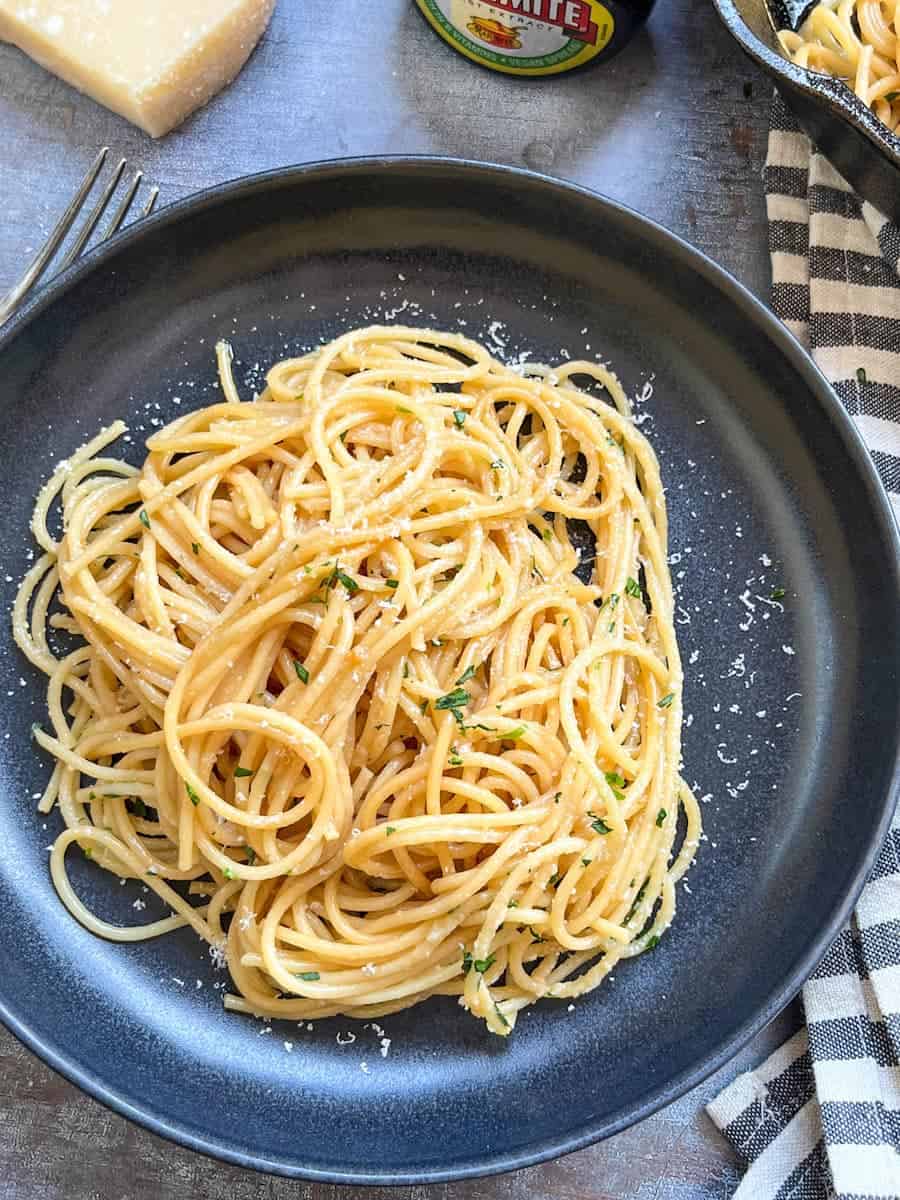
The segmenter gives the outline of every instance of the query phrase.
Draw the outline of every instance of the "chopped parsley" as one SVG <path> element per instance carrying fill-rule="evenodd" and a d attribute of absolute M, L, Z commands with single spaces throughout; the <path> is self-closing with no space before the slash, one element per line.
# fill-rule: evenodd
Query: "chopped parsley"
<path fill-rule="evenodd" d="M 250 769 L 239 766 L 234 769 L 234 778 L 247 778 L 252 776 L 255 773 Z"/>
<path fill-rule="evenodd" d="M 461 429 L 464 425 L 467 415 L 467 413 L 463 410 L 453 410 L 453 418 L 457 428 Z"/>
<path fill-rule="evenodd" d="M 502 739 L 509 740 L 518 740 L 522 738 L 527 731 L 525 726 L 518 726 L 510 731 L 504 731 L 501 735 Z"/>
<path fill-rule="evenodd" d="M 456 681 L 457 686 L 464 684 L 473 678 L 479 668 L 477 665 L 472 665 L 468 667 Z"/>
<path fill-rule="evenodd" d="M 141 509 L 139 515 L 139 520 L 149 531 L 150 527 L 150 519 L 145 509 Z"/>
<path fill-rule="evenodd" d="M 562 797 L 562 792 L 557 792 L 554 796 L 554 803 L 559 804 Z"/>
<path fill-rule="evenodd" d="M 471 698 L 470 694 L 462 687 L 458 687 L 450 692 L 441 696 L 434 701 L 434 707 L 438 710 L 453 710 L 461 708 L 470 702 Z"/>
<path fill-rule="evenodd" d="M 252 846 L 247 845 L 244 847 L 247 864 L 252 866 L 256 860 L 256 853 Z"/>
<path fill-rule="evenodd" d="M 668 693 L 657 702 L 657 708 L 666 708 L 670 707 L 674 699 L 674 693 Z"/>
<path fill-rule="evenodd" d="M 650 951 L 654 949 L 658 946 L 660 939 L 658 935 L 654 934 L 648 940 L 645 947 L 645 951 Z"/>
<path fill-rule="evenodd" d="M 593 813 L 589 811 L 588 816 L 592 818 L 591 823 L 591 827 L 597 834 L 604 835 L 612 832 L 612 827 L 607 824 L 603 818 L 597 816 Z"/>
<path fill-rule="evenodd" d="M 233 880 L 235 877 L 233 870 L 229 867 L 226 867 L 223 872 L 224 879 Z"/>
<path fill-rule="evenodd" d="M 463 759 L 458 753 L 454 752 L 448 758 L 449 765 L 456 767 L 463 765 Z"/>
<path fill-rule="evenodd" d="M 562 878 L 562 872 L 556 871 L 549 877 L 548 881 L 548 885 L 552 887 L 557 887 Z"/>
<path fill-rule="evenodd" d="M 545 938 L 534 930 L 532 926 L 527 926 L 528 930 L 532 937 L 532 944 L 541 943 L 545 941 Z"/>
<path fill-rule="evenodd" d="M 497 1016 L 503 1027 L 508 1029 L 511 1028 L 510 1022 L 508 1020 L 499 1008 L 499 1001 L 494 1001 L 494 1008 Z"/>
<path fill-rule="evenodd" d="M 199 542 L 191 542 L 191 548 L 194 555 L 199 555 L 200 547 Z"/>
<path fill-rule="evenodd" d="M 784 598 L 786 594 L 784 587 L 776 587 L 771 590 L 770 597 L 773 600 L 780 600 Z"/>
<path fill-rule="evenodd" d="M 336 568 L 336 573 L 337 579 L 351 595 L 359 590 L 359 584 L 350 576 Z"/>
<path fill-rule="evenodd" d="M 591 864 L 593 860 L 589 858 L 582 858 L 581 861 L 583 866 L 586 868 Z"/>
<path fill-rule="evenodd" d="M 503 459 L 493 460 L 490 464 L 491 470 L 503 470 L 507 467 Z"/>
<path fill-rule="evenodd" d="M 554 530 L 549 526 L 544 526 L 541 530 L 541 536 L 544 541 L 549 543 L 554 538 Z"/>
<path fill-rule="evenodd" d="M 391 578 L 385 581 L 385 586 L 391 589 L 397 589 L 399 586 L 399 580 Z"/>
<path fill-rule="evenodd" d="M 661 807 L 657 814 L 655 822 L 657 827 L 662 827 L 667 817 L 667 810 Z"/>
<path fill-rule="evenodd" d="M 320 980 L 320 973 L 317 971 L 308 971 L 304 972 L 296 973 L 295 977 L 303 981 L 312 982 Z"/>
<path fill-rule="evenodd" d="M 324 585 L 330 589 L 334 589 L 337 585 L 340 582 L 351 596 L 359 590 L 359 585 L 355 580 L 336 565 L 328 576 L 322 581 Z"/>
<path fill-rule="evenodd" d="M 396 827 L 389 825 L 386 828 L 386 836 L 390 836 L 396 832 Z"/>
<path fill-rule="evenodd" d="M 294 669 L 297 676 L 304 685 L 309 684 L 310 675 L 308 670 L 303 664 L 296 660 L 294 662 Z"/>
<path fill-rule="evenodd" d="M 625 586 L 625 592 L 632 597 L 641 598 L 641 588 L 637 581 L 630 577 L 628 577 Z"/>
<path fill-rule="evenodd" d="M 462 965 L 463 972 L 467 974 L 472 967 L 473 963 L 472 955 L 470 951 L 466 950 L 463 952 Z"/>
<path fill-rule="evenodd" d="M 147 814 L 147 810 L 143 801 L 139 798 L 135 798 L 131 801 L 132 811 L 133 813 L 140 818 L 146 818 Z"/>
<path fill-rule="evenodd" d="M 496 956 L 492 953 L 485 959 L 472 960 L 472 965 L 476 971 L 481 974 L 487 972 L 494 963 Z"/>
<path fill-rule="evenodd" d="M 409 678 L 410 673 L 409 669 L 409 665 L 408 661 L 404 661 L 403 665 L 403 669 L 402 676 L 405 679 Z"/>
<path fill-rule="evenodd" d="M 396 412 L 404 414 L 411 414 L 412 410 L 406 407 L 397 405 L 396 408 Z"/>
<path fill-rule="evenodd" d="M 199 796 L 190 784 L 186 782 L 185 786 L 187 794 L 192 804 L 195 806 L 199 806 Z"/>
<path fill-rule="evenodd" d="M 605 772 L 605 778 L 614 796 L 618 802 L 624 801 L 624 793 L 622 789 L 625 787 L 625 781 L 621 774 L 617 772 Z"/>

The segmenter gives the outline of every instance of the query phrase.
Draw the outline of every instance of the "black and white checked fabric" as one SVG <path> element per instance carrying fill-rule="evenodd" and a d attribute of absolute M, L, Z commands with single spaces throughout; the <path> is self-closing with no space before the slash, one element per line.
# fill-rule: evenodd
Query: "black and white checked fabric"
<path fill-rule="evenodd" d="M 900 818 L 898 814 L 850 923 L 802 991 L 807 1026 L 757 1069 L 740 1076 L 707 1107 L 711 1117 L 745 1162 L 747 1171 L 734 1200 L 900 1200 Z M 779 100 L 775 102 L 765 175 L 775 311 L 808 349 L 841 398 L 867 444 L 900 521 L 900 229 L 860 199 L 803 135 Z"/>
<path fill-rule="evenodd" d="M 867 443 L 900 519 L 900 228 L 858 197 L 824 157 L 815 152 L 780 101 L 776 99 L 764 173 L 773 279 L 772 308 L 810 351 L 819 368 L 829 378 Z"/>

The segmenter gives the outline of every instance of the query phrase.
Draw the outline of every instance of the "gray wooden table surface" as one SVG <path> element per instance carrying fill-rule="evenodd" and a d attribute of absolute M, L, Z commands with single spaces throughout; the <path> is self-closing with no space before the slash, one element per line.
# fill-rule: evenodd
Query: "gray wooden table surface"
<path fill-rule="evenodd" d="M 177 132 L 157 143 L 61 84 L 10 47 L 0 48 L 0 294 L 12 283 L 54 222 L 97 147 L 108 144 L 144 170 L 166 202 L 234 176 L 295 162 L 350 155 L 394 153 L 450 154 L 527 166 L 591 186 L 655 219 L 708 253 L 764 298 L 769 284 L 762 183 L 769 89 L 720 28 L 708 0 L 661 1 L 647 29 L 610 65 L 566 78 L 532 83 L 503 78 L 468 64 L 437 40 L 407 0 L 280 0 L 270 31 L 235 85 Z M 53 1074 L 0 1029 L 0 1197 L 4 1200 L 256 1200 L 350 1200 L 351 1190 L 278 1180 L 209 1161 L 128 1124 Z M 757 1063 L 797 1027 L 796 1005 L 753 1041 L 730 1066 L 658 1115 L 600 1145 L 546 1165 L 489 1181 L 367 1194 L 401 1200 L 725 1200 L 740 1179 L 738 1163 L 705 1115 L 703 1104 L 737 1072 Z"/>

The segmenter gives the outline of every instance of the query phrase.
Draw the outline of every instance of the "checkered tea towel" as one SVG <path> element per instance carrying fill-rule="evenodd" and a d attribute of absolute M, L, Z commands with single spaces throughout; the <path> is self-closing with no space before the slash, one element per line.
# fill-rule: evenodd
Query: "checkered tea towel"
<path fill-rule="evenodd" d="M 900 1200 L 900 819 L 897 815 L 850 923 L 802 990 L 806 1027 L 754 1071 L 741 1075 L 707 1107 L 709 1114 L 747 1166 L 734 1200 Z M 900 520 L 900 228 L 862 201 L 801 133 L 780 100 L 775 100 L 765 175 L 775 311 L 810 351 L 858 426 Z"/>

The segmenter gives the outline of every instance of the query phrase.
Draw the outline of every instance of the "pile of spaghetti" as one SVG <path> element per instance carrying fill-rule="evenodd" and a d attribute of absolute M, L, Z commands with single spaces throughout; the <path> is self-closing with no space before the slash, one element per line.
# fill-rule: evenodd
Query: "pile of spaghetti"
<path fill-rule="evenodd" d="M 232 378 L 229 346 L 217 347 L 223 402 L 187 414 L 150 437 L 140 469 L 103 454 L 125 426 L 109 427 L 59 468 L 39 498 L 32 528 L 45 553 L 24 580 L 14 612 L 15 637 L 48 678 L 49 731 L 37 726 L 35 738 L 57 761 L 40 808 L 58 806 L 65 823 L 49 862 L 62 903 L 92 932 L 123 941 L 152 937 L 186 924 L 225 954 L 236 991 L 225 1003 L 236 1011 L 301 1020 L 339 1014 L 373 1017 L 448 993 L 500 1035 L 510 1032 L 521 1009 L 542 997 L 573 998 L 596 987 L 618 961 L 654 947 L 675 913 L 675 883 L 693 859 L 700 826 L 696 802 L 679 776 L 682 676 L 674 632 L 664 498 L 656 458 L 634 424 L 617 378 L 595 363 L 509 370 L 468 338 L 427 330 L 377 327 L 351 332 L 308 355 L 275 365 L 261 397 L 241 403 Z M 76 895 L 65 866 L 73 842 L 101 868 L 150 885 L 172 915 L 134 928 L 100 920 Z M 47 645 L 48 625 L 78 635 L 76 648 L 58 660 Z M 48 531 L 48 509 L 60 499 L 65 533 L 57 543 Z M 579 522 L 596 544 L 582 559 L 569 536 Z"/>
<path fill-rule="evenodd" d="M 900 10 L 896 0 L 829 0 L 813 6 L 798 32 L 783 30 L 778 35 L 782 46 L 791 60 L 799 65 L 843 79 L 890 130 L 897 131 L 900 123 Z"/>

